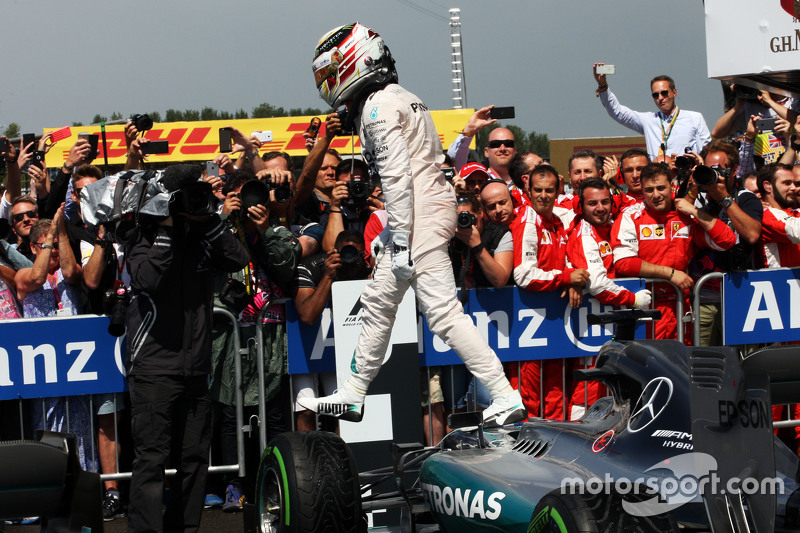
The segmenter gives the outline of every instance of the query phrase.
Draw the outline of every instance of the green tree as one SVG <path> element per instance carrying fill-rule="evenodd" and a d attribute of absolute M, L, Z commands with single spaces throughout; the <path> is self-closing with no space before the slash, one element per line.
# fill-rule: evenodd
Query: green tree
<path fill-rule="evenodd" d="M 71 125 L 73 127 L 80 127 L 84 125 L 82 122 L 72 122 Z"/>
<path fill-rule="evenodd" d="M 262 103 L 254 108 L 251 114 L 251 118 L 263 118 L 284 117 L 288 115 L 283 107 L 275 107 L 268 103 Z"/>
<path fill-rule="evenodd" d="M 108 121 L 107 117 L 103 116 L 99 114 L 95 114 L 91 121 L 92 124 L 98 124 L 102 122 L 106 122 Z"/>
<path fill-rule="evenodd" d="M 111 122 L 112 121 L 115 121 L 120 120 L 124 118 L 122 114 L 118 112 L 113 112 L 110 117 Z"/>
<path fill-rule="evenodd" d="M 185 120 L 181 111 L 173 109 L 168 109 L 165 113 L 165 118 L 166 122 L 176 122 Z"/>
<path fill-rule="evenodd" d="M 161 122 L 161 116 L 159 112 L 157 111 L 153 111 L 149 113 L 148 114 L 154 122 Z"/>
<path fill-rule="evenodd" d="M 183 120 L 188 121 L 199 121 L 200 119 L 200 112 L 196 110 L 194 110 L 188 109 L 183 112 Z"/>
<path fill-rule="evenodd" d="M 245 110 L 240 108 L 240 109 L 235 112 L 235 118 L 236 120 L 243 119 L 248 119 L 249 115 L 248 114 Z"/>
<path fill-rule="evenodd" d="M 4 132 L 4 136 L 8 138 L 13 138 L 20 137 L 21 133 L 21 128 L 18 123 L 12 122 L 7 127 Z"/>

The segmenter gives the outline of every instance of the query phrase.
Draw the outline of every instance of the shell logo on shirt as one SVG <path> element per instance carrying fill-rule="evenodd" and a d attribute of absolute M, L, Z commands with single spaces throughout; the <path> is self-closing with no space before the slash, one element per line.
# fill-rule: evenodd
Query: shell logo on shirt
<path fill-rule="evenodd" d="M 664 238 L 664 229 L 663 225 L 652 224 L 650 225 L 642 225 L 640 228 L 640 240 L 658 240 Z"/>
<path fill-rule="evenodd" d="M 547 230 L 542 230 L 541 238 L 540 240 L 540 244 L 552 244 L 552 238 L 550 232 Z"/>
<path fill-rule="evenodd" d="M 604 257 L 609 255 L 612 254 L 612 249 L 610 245 L 607 241 L 603 241 L 599 243 L 599 249 L 601 257 Z"/>

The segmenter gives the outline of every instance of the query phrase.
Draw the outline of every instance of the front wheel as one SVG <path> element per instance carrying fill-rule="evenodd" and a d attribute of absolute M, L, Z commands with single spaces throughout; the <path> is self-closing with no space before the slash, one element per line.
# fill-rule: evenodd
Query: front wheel
<path fill-rule="evenodd" d="M 349 447 L 336 434 L 316 431 L 282 433 L 270 442 L 261 459 L 256 486 L 260 533 L 293 532 L 359 532 L 361 527 L 361 501 L 357 467 Z"/>

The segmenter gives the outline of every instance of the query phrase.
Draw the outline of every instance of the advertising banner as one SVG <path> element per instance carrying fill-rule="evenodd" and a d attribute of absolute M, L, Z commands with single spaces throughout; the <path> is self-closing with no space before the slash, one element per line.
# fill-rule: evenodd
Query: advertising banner
<path fill-rule="evenodd" d="M 800 64 L 800 2 L 793 0 L 761 0 L 757 2 L 750 0 L 704 0 L 705 10 L 708 76 L 712 78 L 729 79 L 750 74 L 770 75 L 796 70 Z M 783 76 L 777 75 L 776 79 L 781 80 Z"/>
<path fill-rule="evenodd" d="M 594 355 L 605 342 L 611 339 L 612 327 L 589 326 L 586 318 L 589 313 L 597 313 L 614 309 L 585 294 L 582 306 L 576 309 L 571 308 L 559 292 L 529 292 L 513 286 L 499 289 L 482 289 L 470 291 L 465 310 L 473 319 L 482 335 L 503 361 L 514 361 Z M 298 324 L 296 311 L 287 303 L 287 322 L 289 361 L 289 372 L 335 371 L 334 338 L 330 314 L 323 313 L 321 320 L 313 327 Z M 461 360 L 445 343 L 431 333 L 421 316 L 418 317 L 420 366 L 461 364 Z M 634 292 L 644 288 L 644 282 L 638 279 L 621 279 L 616 282 Z M 637 331 L 637 338 L 645 337 L 645 327 L 641 324 Z M 343 307 L 349 311 L 352 305 Z"/>
<path fill-rule="evenodd" d="M 275 118 L 157 123 L 144 136 L 151 140 L 166 140 L 169 144 L 169 154 L 147 156 L 147 162 L 205 161 L 214 159 L 219 153 L 219 128 L 230 126 L 237 128 L 248 138 L 253 131 L 272 131 L 272 141 L 264 143 L 259 152 L 284 151 L 293 156 L 304 156 L 308 154 L 303 134 L 307 129 L 312 116 L 296 116 Z M 430 111 L 444 148 L 448 147 L 456 138 L 473 112 L 473 109 Z M 62 165 L 80 133 L 101 134 L 100 125 L 71 127 L 67 137 L 59 141 L 46 155 L 46 163 L 49 168 L 57 168 Z M 107 151 L 109 164 L 125 165 L 127 156 L 123 125 L 107 125 L 106 129 Z M 341 136 L 333 140 L 330 147 L 343 154 L 360 153 L 361 147 L 359 137 Z M 102 138 L 98 144 L 98 157 L 93 162 L 97 165 L 103 163 Z M 44 133 L 61 128 L 44 128 Z M 324 135 L 324 115 L 323 123 L 319 134 Z M 238 154 L 231 157 L 236 160 Z"/>
<path fill-rule="evenodd" d="M 58 317 L 43 319 L 29 319 L 0 321 L 0 400 L 79 395 L 123 391 L 126 387 L 124 373 L 125 337 L 116 338 L 108 334 L 108 317 L 84 315 L 75 317 Z"/>
<path fill-rule="evenodd" d="M 762 271 L 749 271 L 727 274 L 723 280 L 724 314 L 723 341 L 725 345 L 755 344 L 762 343 L 800 340 L 800 269 L 775 269 Z"/>

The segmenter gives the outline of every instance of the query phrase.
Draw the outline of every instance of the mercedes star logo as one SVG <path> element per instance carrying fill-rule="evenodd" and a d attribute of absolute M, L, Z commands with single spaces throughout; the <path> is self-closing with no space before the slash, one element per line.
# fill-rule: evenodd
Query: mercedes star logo
<path fill-rule="evenodd" d="M 659 377 L 650 381 L 644 388 L 638 400 L 628 421 L 627 428 L 631 433 L 635 433 L 645 428 L 655 420 L 667 406 L 671 398 L 673 391 L 673 385 L 670 379 L 663 377 Z"/>

